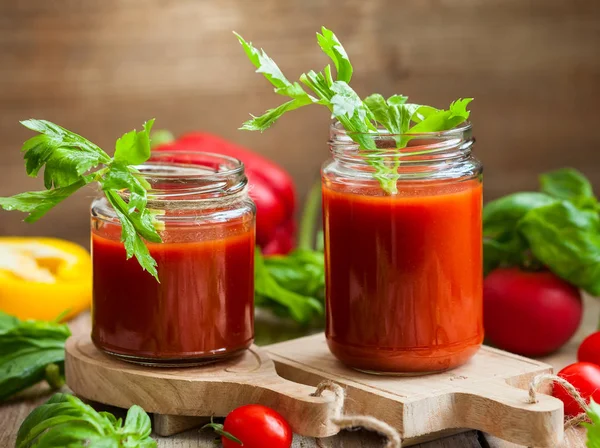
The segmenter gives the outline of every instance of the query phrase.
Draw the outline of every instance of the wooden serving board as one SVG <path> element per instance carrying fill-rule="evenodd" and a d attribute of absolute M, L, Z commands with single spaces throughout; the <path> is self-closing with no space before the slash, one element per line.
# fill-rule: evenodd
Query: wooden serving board
<path fill-rule="evenodd" d="M 241 404 L 260 403 L 276 409 L 287 419 L 295 432 L 303 436 L 324 437 L 337 433 L 339 429 L 328 420 L 333 408 L 333 396 L 329 393 L 320 398 L 310 396 L 317 384 L 326 378 L 346 388 L 345 414 L 369 415 L 387 422 L 399 430 L 406 445 L 431 440 L 450 433 L 477 429 L 517 444 L 539 447 L 557 447 L 563 436 L 563 406 L 561 401 L 541 394 L 538 404 L 528 404 L 526 386 L 536 374 L 552 372 L 550 365 L 485 347 L 466 365 L 448 372 L 420 377 L 390 377 L 368 375 L 345 367 L 330 354 L 323 335 L 319 334 L 260 348 L 254 347 L 235 359 L 202 367 L 180 368 L 152 368 L 126 363 L 99 352 L 88 338 L 69 338 L 66 347 L 66 373 L 68 386 L 82 398 L 124 408 L 137 404 L 155 415 L 155 431 L 161 435 L 169 435 L 201 423 L 198 417 L 223 416 Z"/>
<path fill-rule="evenodd" d="M 485 346 L 478 353 L 469 363 L 453 370 L 437 374 L 415 377 L 391 377 L 370 375 L 345 367 L 330 354 L 323 333 L 272 345 L 266 347 L 280 375 L 290 380 L 314 386 L 324 379 L 332 380 L 346 388 L 347 397 L 344 412 L 350 414 L 370 415 L 386 422 L 399 430 L 402 435 L 406 445 L 434 439 L 455 430 L 477 429 L 511 442 L 531 447 L 557 447 L 563 436 L 564 414 L 562 402 L 554 397 L 539 394 L 539 403 L 529 404 L 527 388 L 532 378 L 541 373 L 552 373 L 552 367 L 544 363 Z M 540 392 L 550 393 L 549 387 Z"/>

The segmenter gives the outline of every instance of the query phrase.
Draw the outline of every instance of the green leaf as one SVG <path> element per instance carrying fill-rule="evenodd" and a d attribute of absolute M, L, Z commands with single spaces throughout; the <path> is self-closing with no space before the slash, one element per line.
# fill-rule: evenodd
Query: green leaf
<path fill-rule="evenodd" d="M 0 198 L 0 207 L 6 210 L 17 210 L 30 214 L 24 221 L 33 222 L 39 219 L 52 208 L 90 182 L 98 181 L 113 207 L 117 208 L 116 213 L 123 227 L 123 236 L 128 256 L 136 256 L 141 265 L 156 277 L 156 265 L 142 239 L 154 242 L 162 242 L 155 226 L 162 224 L 154 219 L 157 212 L 146 209 L 149 184 L 133 166 L 145 162 L 150 156 L 150 134 L 154 119 L 144 123 L 142 132 L 130 131 L 116 141 L 115 159 L 111 158 L 95 144 L 76 134 L 48 121 L 31 119 L 21 122 L 26 127 L 41 134 L 26 140 L 22 148 L 26 164 L 26 171 L 31 176 L 37 176 L 40 170 L 44 167 L 44 183 L 46 191 L 28 192 L 5 198 Z M 121 199 L 118 192 L 128 190 L 128 203 Z M 90 171 L 100 165 L 105 165 L 96 171 Z"/>
<path fill-rule="evenodd" d="M 345 115 L 349 120 L 355 117 L 362 121 L 366 119 L 367 110 L 361 99 L 347 83 L 343 81 L 335 81 L 331 87 L 331 91 L 335 93 L 331 98 L 332 109 L 333 116 L 339 119 Z"/>
<path fill-rule="evenodd" d="M 291 317 L 295 320 L 302 323 L 308 322 L 316 315 L 322 313 L 323 307 L 320 301 L 313 297 L 304 296 L 286 288 L 278 283 L 266 265 L 263 256 L 257 247 L 255 254 L 255 292 L 257 296 L 257 303 L 273 303 L 285 308 Z"/>
<path fill-rule="evenodd" d="M 0 401 L 5 400 L 20 391 L 37 383 L 45 378 L 47 366 L 53 364 L 63 365 L 64 359 L 64 344 L 70 333 L 68 325 L 42 321 L 21 321 L 0 311 L 0 321 L 2 325 L 0 329 Z"/>
<path fill-rule="evenodd" d="M 488 236 L 483 238 L 483 247 L 484 251 L 483 264 L 484 275 L 499 267 L 504 267 L 524 265 L 528 259 L 526 252 L 528 248 L 527 241 L 516 231 L 510 231 L 491 237 Z"/>
<path fill-rule="evenodd" d="M 30 214 L 25 220 L 27 222 L 35 222 L 45 215 L 48 211 L 63 201 L 92 180 L 90 177 L 82 177 L 80 180 L 66 187 L 33 192 L 26 192 L 5 198 L 0 198 L 0 207 L 9 211 L 16 210 Z"/>
<path fill-rule="evenodd" d="M 305 249 L 298 249 L 287 255 L 282 255 L 270 256 L 264 259 L 265 266 L 275 281 L 284 288 L 306 297 L 316 298 L 322 304 L 324 300 L 325 280 L 324 253 Z"/>
<path fill-rule="evenodd" d="M 518 228 L 527 240 L 534 256 L 556 274 L 570 283 L 585 290 L 592 295 L 596 296 L 600 295 L 600 219 L 597 212 L 579 209 L 569 201 L 561 201 L 531 210 L 520 220 Z"/>
<path fill-rule="evenodd" d="M 540 183 L 541 191 L 555 198 L 569 200 L 578 207 L 595 209 L 598 204 L 591 185 L 587 178 L 580 172 L 572 168 L 565 168 L 540 175 Z"/>
<path fill-rule="evenodd" d="M 140 235 L 144 236 L 147 240 L 160 243 L 161 239 L 153 226 L 153 220 L 151 214 L 146 209 L 141 215 L 139 212 L 129 213 L 127 204 L 119 197 L 117 193 L 111 190 L 107 190 L 105 194 L 109 202 L 113 207 L 122 225 L 121 240 L 124 244 L 128 260 L 134 255 L 141 267 L 152 275 L 159 281 L 158 277 L 156 261 L 151 256 L 148 249 Z"/>
<path fill-rule="evenodd" d="M 333 61 L 337 71 L 337 79 L 344 82 L 349 83 L 352 77 L 353 69 L 347 54 L 343 46 L 333 32 L 322 26 L 322 34 L 317 33 L 317 39 L 320 47 Z"/>
<path fill-rule="evenodd" d="M 544 193 L 530 192 L 521 192 L 519 193 L 511 194 L 490 202 L 485 205 L 483 211 L 483 232 L 485 236 L 491 236 L 507 232 L 513 232 L 516 228 L 519 220 L 524 217 L 526 213 L 533 209 L 555 203 L 556 199 Z"/>
<path fill-rule="evenodd" d="M 149 159 L 151 151 L 150 138 L 150 132 L 155 120 L 153 119 L 143 124 L 143 131 L 137 132 L 134 130 L 127 133 L 117 140 L 114 157 L 114 162 L 125 165 L 138 165 L 143 163 Z"/>
<path fill-rule="evenodd" d="M 26 141 L 23 146 L 24 155 L 27 173 L 31 176 L 37 176 L 40 170 L 45 166 L 44 183 L 47 189 L 54 187 L 65 187 L 79 181 L 84 173 L 100 164 L 110 161 L 110 157 L 96 145 L 84 138 L 59 126 L 44 120 L 31 119 L 21 122 L 24 126 L 41 134 Z"/>
<path fill-rule="evenodd" d="M 590 423 L 585 422 L 583 425 L 587 430 L 587 448 L 600 448 L 600 406 L 592 398 L 586 411 L 587 414 L 590 419 Z"/>
<path fill-rule="evenodd" d="M 287 87 L 291 85 L 290 81 L 285 76 L 275 62 L 261 49 L 256 49 L 251 43 L 244 40 L 242 36 L 234 32 L 247 55 L 249 59 L 255 66 L 257 68 L 256 72 L 264 75 L 266 79 L 278 89 Z"/>
<path fill-rule="evenodd" d="M 55 394 L 48 402 L 33 410 L 19 428 L 15 448 L 58 448 L 87 446 L 102 448 L 156 448 L 156 442 L 149 437 L 151 429 L 149 417 L 141 408 L 134 406 L 128 411 L 128 417 L 132 416 L 130 425 L 121 426 L 121 419 L 117 420 L 114 416 L 105 412 L 98 413 L 92 408 L 77 398 L 66 394 Z"/>
<path fill-rule="evenodd" d="M 106 191 L 111 190 L 115 191 L 128 190 L 129 194 L 129 200 L 127 210 L 127 214 L 132 214 L 137 210 L 142 211 L 146 208 L 147 200 L 147 191 L 138 176 L 131 171 L 128 166 L 117 162 L 113 162 L 101 181 L 102 188 Z"/>
<path fill-rule="evenodd" d="M 428 109 L 418 109 L 419 112 L 423 113 L 427 110 L 427 116 L 423 116 L 423 119 L 409 129 L 408 133 L 414 134 L 419 133 L 438 132 L 452 129 L 465 121 L 469 118 L 470 113 L 466 108 L 473 98 L 458 99 L 452 103 L 448 110 L 441 110 L 433 112 Z"/>
<path fill-rule="evenodd" d="M 285 113 L 311 103 L 312 101 L 305 102 L 300 99 L 293 99 L 293 100 L 286 102 L 274 109 L 270 109 L 264 114 L 258 117 L 254 117 L 250 120 L 244 123 L 240 129 L 242 130 L 259 131 L 263 131 L 267 129 Z"/>
<path fill-rule="evenodd" d="M 146 413 L 140 406 L 134 405 L 128 410 L 122 432 L 137 438 L 145 438 L 149 436 L 151 432 L 151 422 L 149 417 Z"/>

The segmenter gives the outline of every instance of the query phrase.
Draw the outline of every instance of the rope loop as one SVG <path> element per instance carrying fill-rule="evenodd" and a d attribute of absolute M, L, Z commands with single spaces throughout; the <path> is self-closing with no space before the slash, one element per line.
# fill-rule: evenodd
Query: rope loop
<path fill-rule="evenodd" d="M 383 434 L 387 439 L 387 443 L 385 448 L 401 448 L 402 444 L 401 437 L 397 430 L 388 424 L 380 420 L 370 416 L 354 415 L 344 415 L 343 410 L 345 398 L 345 391 L 341 386 L 329 380 L 325 380 L 318 385 L 316 391 L 310 396 L 321 397 L 324 391 L 329 391 L 333 393 L 335 397 L 333 409 L 330 421 L 341 429 L 346 429 L 360 427 Z"/>
<path fill-rule="evenodd" d="M 575 387 L 570 383 L 564 379 L 556 375 L 550 374 L 540 374 L 533 378 L 529 385 L 529 402 L 533 404 L 538 402 L 537 392 L 542 385 L 548 383 L 555 383 L 560 384 L 584 411 L 578 415 L 567 419 L 565 422 L 565 429 L 576 426 L 585 421 L 589 421 L 586 411 L 588 408 L 588 404 Z"/>

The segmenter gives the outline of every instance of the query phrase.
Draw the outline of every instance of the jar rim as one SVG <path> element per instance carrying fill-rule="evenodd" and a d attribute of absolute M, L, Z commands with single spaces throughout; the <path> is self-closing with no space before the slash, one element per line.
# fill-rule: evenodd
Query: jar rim
<path fill-rule="evenodd" d="M 233 157 L 212 152 L 191 150 L 164 151 L 152 152 L 148 161 L 136 166 L 142 176 L 147 180 L 163 179 L 200 180 L 224 180 L 228 178 L 235 177 L 243 174 L 245 168 L 242 161 Z M 164 169 L 170 167 L 175 169 Z"/>

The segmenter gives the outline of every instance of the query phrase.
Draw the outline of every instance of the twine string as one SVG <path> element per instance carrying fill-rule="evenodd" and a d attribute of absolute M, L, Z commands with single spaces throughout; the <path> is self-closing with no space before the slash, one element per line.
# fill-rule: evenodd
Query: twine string
<path fill-rule="evenodd" d="M 588 408 L 588 404 L 575 387 L 570 383 L 561 377 L 551 374 L 539 374 L 529 383 L 529 402 L 533 404 L 538 402 L 537 392 L 542 385 L 546 383 L 555 383 L 560 384 L 584 411 L 578 415 L 567 419 L 564 424 L 565 429 L 576 426 L 585 421 L 589 421 L 586 411 Z"/>
<path fill-rule="evenodd" d="M 384 422 L 371 416 L 355 415 L 347 415 L 343 414 L 343 410 L 345 398 L 345 391 L 341 386 L 331 381 L 325 380 L 318 385 L 316 391 L 310 396 L 321 397 L 324 391 L 328 390 L 334 393 L 335 398 L 330 421 L 341 429 L 346 429 L 360 427 L 383 434 L 387 439 L 386 448 L 401 448 L 402 444 L 400 435 L 396 429 Z M 317 439 L 318 443 L 322 446 L 319 440 Z"/>

